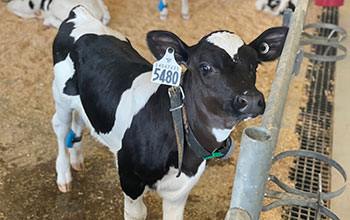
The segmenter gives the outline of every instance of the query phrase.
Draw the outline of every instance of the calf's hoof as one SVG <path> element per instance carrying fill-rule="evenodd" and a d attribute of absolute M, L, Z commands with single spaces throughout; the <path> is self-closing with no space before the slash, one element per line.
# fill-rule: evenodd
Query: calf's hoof
<path fill-rule="evenodd" d="M 57 184 L 58 186 L 58 188 L 61 192 L 66 193 L 72 191 L 72 183 L 70 182 L 71 183 L 63 184 Z"/>
<path fill-rule="evenodd" d="M 189 20 L 190 19 L 190 15 L 188 14 L 183 14 L 182 16 L 184 20 Z"/>
<path fill-rule="evenodd" d="M 79 163 L 77 164 L 71 164 L 72 168 L 77 171 L 84 171 L 85 168 L 84 163 Z"/>
<path fill-rule="evenodd" d="M 50 25 L 42 25 L 41 28 L 43 30 L 47 30 L 51 28 L 54 28 L 54 26 Z"/>
<path fill-rule="evenodd" d="M 159 19 L 163 21 L 167 20 L 167 15 L 164 15 L 160 14 Z"/>

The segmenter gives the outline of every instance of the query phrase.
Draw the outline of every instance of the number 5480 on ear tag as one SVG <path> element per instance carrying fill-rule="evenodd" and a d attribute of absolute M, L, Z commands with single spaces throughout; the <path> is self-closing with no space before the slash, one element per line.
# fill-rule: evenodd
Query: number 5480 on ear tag
<path fill-rule="evenodd" d="M 151 81 L 155 83 L 163 84 L 173 86 L 179 86 L 181 77 L 181 66 L 177 64 L 174 55 L 174 49 L 170 47 L 166 49 L 166 51 L 165 55 L 158 61 L 153 64 L 152 74 L 152 78 Z"/>

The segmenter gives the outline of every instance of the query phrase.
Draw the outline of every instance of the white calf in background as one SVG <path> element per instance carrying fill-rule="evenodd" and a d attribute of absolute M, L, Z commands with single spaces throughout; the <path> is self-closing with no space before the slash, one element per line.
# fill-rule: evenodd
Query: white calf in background
<path fill-rule="evenodd" d="M 86 7 L 94 16 L 103 22 L 103 24 L 107 25 L 110 19 L 110 15 L 107 6 L 103 2 L 103 0 L 12 0 L 7 4 L 7 9 L 11 12 L 23 18 L 32 18 L 36 17 L 44 19 L 43 24 L 46 28 L 52 26 L 58 28 L 62 22 L 64 20 L 68 17 L 70 10 L 74 7 L 78 5 L 82 5 Z"/>
<path fill-rule="evenodd" d="M 160 11 L 160 20 L 165 20 L 167 19 L 168 11 L 168 7 L 167 0 L 160 0 L 158 7 Z M 181 11 L 183 19 L 188 20 L 190 18 L 189 11 L 188 0 L 181 0 L 182 4 Z"/>
<path fill-rule="evenodd" d="M 283 14 L 284 10 L 289 9 L 287 8 L 294 10 L 298 1 L 299 0 L 256 0 L 256 7 L 258 10 L 262 10 L 266 12 L 270 13 L 277 16 Z"/>

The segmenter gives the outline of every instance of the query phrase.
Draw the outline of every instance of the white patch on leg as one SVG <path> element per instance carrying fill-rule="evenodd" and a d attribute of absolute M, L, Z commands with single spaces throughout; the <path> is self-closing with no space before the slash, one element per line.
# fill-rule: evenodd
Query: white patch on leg
<path fill-rule="evenodd" d="M 217 32 L 210 35 L 207 39 L 207 41 L 221 48 L 227 52 L 232 59 L 234 59 L 234 54 L 235 56 L 238 52 L 238 50 L 242 45 L 243 47 L 244 43 L 242 39 L 237 35 L 226 31 L 222 31 L 224 32 Z"/>
<path fill-rule="evenodd" d="M 147 213 L 147 209 L 143 201 L 143 195 L 144 193 L 135 200 L 134 200 L 128 196 L 124 193 L 124 219 L 127 220 L 142 220 L 146 219 Z"/>
<path fill-rule="evenodd" d="M 57 183 L 59 187 L 62 192 L 66 192 L 70 191 L 70 185 L 72 180 L 70 168 L 69 155 L 65 147 L 65 138 L 69 130 L 71 121 L 71 117 L 70 112 L 60 108 L 56 104 L 56 112 L 52 119 L 52 123 L 55 133 L 57 137 L 58 145 L 58 155 L 56 161 Z"/>
<path fill-rule="evenodd" d="M 170 220 L 183 220 L 184 209 L 188 195 L 193 187 L 198 181 L 205 168 L 206 163 L 204 160 L 198 168 L 197 172 L 194 176 L 190 177 L 186 176 L 183 172 L 178 178 L 176 176 L 179 170 L 172 167 L 170 168 L 168 173 L 160 180 L 155 184 L 156 190 L 159 195 L 163 198 L 163 219 Z"/>
<path fill-rule="evenodd" d="M 222 129 L 214 128 L 213 127 L 212 132 L 216 139 L 219 143 L 227 139 L 232 131 L 233 131 L 235 127 L 231 128 L 233 129 Z"/>

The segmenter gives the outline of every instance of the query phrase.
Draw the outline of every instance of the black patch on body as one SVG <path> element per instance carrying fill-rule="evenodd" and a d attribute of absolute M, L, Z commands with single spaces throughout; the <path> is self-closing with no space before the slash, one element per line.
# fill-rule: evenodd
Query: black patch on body
<path fill-rule="evenodd" d="M 34 9 L 34 5 L 32 1 L 30 0 L 29 3 L 29 7 L 32 9 Z"/>
<path fill-rule="evenodd" d="M 40 9 L 43 10 L 44 10 L 44 5 L 46 1 L 47 0 L 42 0 L 40 5 Z"/>
<path fill-rule="evenodd" d="M 295 11 L 295 6 L 290 0 L 289 3 L 288 8 L 289 8 L 293 11 Z"/>
<path fill-rule="evenodd" d="M 69 36 L 74 28 L 74 23 L 71 22 L 67 23 L 68 20 L 73 19 L 77 16 L 76 15 L 72 10 L 70 13 L 68 18 L 64 21 L 62 23 L 59 28 L 59 30 L 54 40 L 53 45 L 53 61 L 54 65 L 66 59 L 69 53 L 71 53 L 71 57 L 72 57 L 72 53 L 75 53 L 74 38 Z M 76 61 L 78 60 L 73 60 Z"/>
<path fill-rule="evenodd" d="M 75 44 L 78 61 L 76 68 L 76 72 L 70 80 L 66 84 L 65 92 L 77 90 L 79 92 L 83 107 L 90 121 L 97 133 L 101 132 L 106 133 L 110 132 L 113 127 L 115 120 L 115 116 L 116 110 L 123 92 L 130 88 L 135 78 L 144 72 L 151 71 L 152 65 L 138 54 L 132 47 L 130 43 L 125 41 L 120 40 L 112 36 L 104 35 L 86 34 L 79 38 Z"/>
<path fill-rule="evenodd" d="M 268 5 L 267 3 L 268 7 L 270 7 L 272 10 L 280 4 L 280 0 L 269 0 Z"/>
<path fill-rule="evenodd" d="M 67 23 L 67 21 L 76 17 L 76 15 L 72 9 L 67 19 L 60 24 L 59 30 L 54 40 L 53 45 L 53 61 L 54 65 L 66 59 L 69 54 L 71 60 L 73 61 L 75 70 L 77 70 L 78 60 L 74 43 L 74 38 L 69 36 L 74 28 L 74 23 L 70 22 Z M 75 73 L 72 78 L 71 78 L 66 82 L 66 86 L 63 92 L 68 95 L 78 95 L 79 91 L 77 85 L 77 79 Z"/>
<path fill-rule="evenodd" d="M 48 11 L 52 2 L 52 0 L 49 0 L 47 7 L 47 9 Z"/>
<path fill-rule="evenodd" d="M 60 24 L 59 30 L 54 40 L 53 45 L 53 61 L 54 65 L 66 59 L 69 53 L 70 58 L 73 62 L 75 70 L 77 70 L 78 60 L 74 43 L 74 38 L 69 36 L 74 28 L 74 22 L 67 22 L 67 21 L 76 17 L 76 15 L 72 9 L 67 19 Z M 76 73 L 66 82 L 66 86 L 63 92 L 68 95 L 78 95 L 79 91 L 77 85 Z"/>
<path fill-rule="evenodd" d="M 118 153 L 118 168 L 122 189 L 127 195 L 134 199 L 138 198 L 143 192 L 146 185 L 153 189 L 155 183 L 166 175 L 170 167 L 178 168 L 178 160 L 177 147 L 171 114 L 169 110 L 168 86 L 161 85 L 155 94 L 153 94 L 145 106 L 134 118 L 130 128 L 126 131 L 122 141 L 122 148 Z M 183 162 L 181 175 L 193 176 L 197 173 L 199 165 L 203 160 L 195 155 L 185 141 Z"/>

